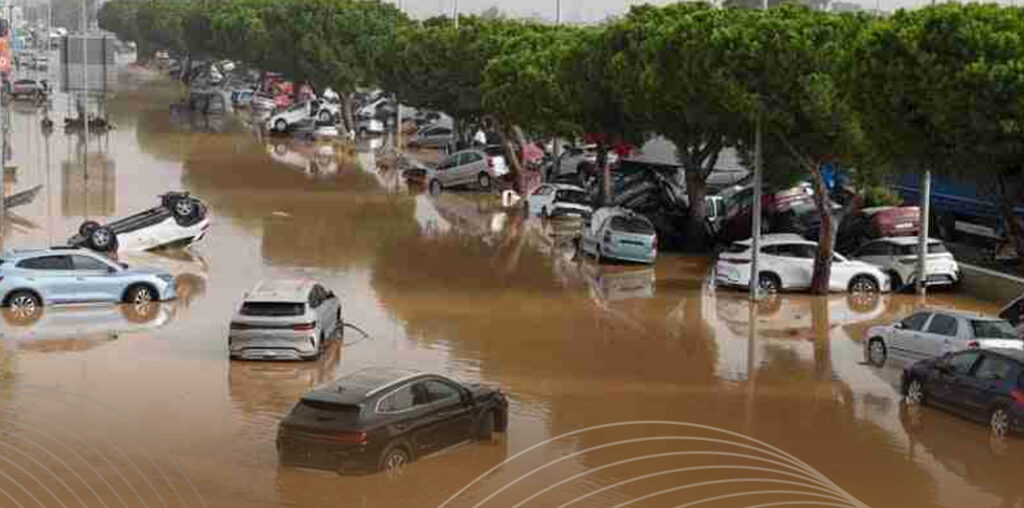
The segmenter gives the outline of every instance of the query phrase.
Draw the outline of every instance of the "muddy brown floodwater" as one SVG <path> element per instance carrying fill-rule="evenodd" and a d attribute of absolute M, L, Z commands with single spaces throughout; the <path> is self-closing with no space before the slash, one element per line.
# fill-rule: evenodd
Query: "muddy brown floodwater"
<path fill-rule="evenodd" d="M 880 368 L 864 364 L 861 340 L 868 325 L 892 321 L 924 303 L 993 312 L 996 305 L 940 293 L 923 302 L 898 294 L 862 301 L 789 295 L 758 304 L 754 338 L 744 295 L 706 286 L 707 260 L 665 254 L 653 268 L 597 265 L 576 259 L 564 240 L 573 234 L 573 224 L 547 225 L 496 209 L 493 197 L 451 192 L 435 199 L 404 189 L 393 172 L 377 170 L 372 152 L 336 149 L 333 155 L 298 142 L 260 139 L 236 117 L 208 118 L 168 113 L 183 91 L 156 77 L 126 72 L 106 107 L 118 130 L 90 139 L 86 165 L 78 136 L 40 133 L 38 110 L 18 106 L 12 113 L 12 139 L 19 189 L 45 185 L 39 197 L 7 219 L 5 248 L 61 243 L 87 218 L 104 220 L 148 207 L 167 189 L 187 189 L 209 202 L 214 214 L 211 236 L 190 252 L 135 255 L 130 263 L 165 266 L 179 277 L 183 298 L 151 308 L 49 309 L 33 324 L 3 315 L 0 399 L 0 506 L 354 506 L 359 507 L 526 506 L 677 506 L 708 499 L 701 506 L 741 506 L 798 502 L 858 506 L 1021 506 L 1021 441 L 991 442 L 985 427 L 933 410 L 909 411 L 901 405 L 897 387 L 902 360 Z M 409 366 L 500 386 L 510 399 L 510 431 L 495 444 L 468 444 L 412 464 L 397 476 L 350 477 L 278 466 L 275 444 L 276 424 L 305 391 L 346 371 L 378 364 Z M 262 277 L 301 276 L 318 278 L 343 298 L 345 319 L 368 332 L 369 338 L 350 332 L 317 363 L 231 363 L 226 348 L 228 320 L 243 293 Z M 61 120 L 69 102 L 58 94 L 52 115 Z"/>

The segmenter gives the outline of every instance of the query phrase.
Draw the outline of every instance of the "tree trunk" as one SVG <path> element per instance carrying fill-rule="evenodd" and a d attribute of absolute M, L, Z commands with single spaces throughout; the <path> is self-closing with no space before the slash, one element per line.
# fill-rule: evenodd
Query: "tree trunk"
<path fill-rule="evenodd" d="M 1015 208 L 1021 205 L 1021 199 L 1024 183 L 1020 180 L 1024 180 L 1022 176 L 1008 177 L 1002 174 L 999 178 L 999 209 L 1005 224 L 1006 241 L 1017 253 L 1018 260 L 1024 263 L 1024 220 L 1015 213 Z M 997 258 L 1000 253 L 996 252 Z"/>
<path fill-rule="evenodd" d="M 597 148 L 597 166 L 602 178 L 602 197 L 601 202 L 606 206 L 610 206 L 612 202 L 612 194 L 611 177 L 607 154 L 608 148 L 604 143 L 598 143 Z"/>
<path fill-rule="evenodd" d="M 513 189 L 520 194 L 524 192 L 522 184 L 523 169 L 515 145 L 512 140 L 514 127 L 506 126 L 502 130 L 502 146 L 505 153 L 506 161 L 509 169 L 513 184 Z"/>
<path fill-rule="evenodd" d="M 810 291 L 814 294 L 828 294 L 834 247 L 834 225 L 830 202 L 824 178 L 821 173 L 819 164 L 815 164 L 811 171 L 814 194 L 814 199 L 821 222 L 818 241 L 818 249 L 814 265 Z"/>
<path fill-rule="evenodd" d="M 348 133 L 352 133 L 356 131 L 356 124 L 354 118 L 354 98 L 355 94 L 351 92 L 345 92 L 341 94 L 342 102 L 342 108 L 344 127 Z"/>
<path fill-rule="evenodd" d="M 707 234 L 706 220 L 707 216 L 706 196 L 707 192 L 707 181 L 704 172 L 697 168 L 689 168 L 685 170 L 686 191 L 689 203 L 689 210 L 687 240 L 686 244 L 689 249 L 695 251 L 705 251 L 710 247 L 710 239 Z"/>

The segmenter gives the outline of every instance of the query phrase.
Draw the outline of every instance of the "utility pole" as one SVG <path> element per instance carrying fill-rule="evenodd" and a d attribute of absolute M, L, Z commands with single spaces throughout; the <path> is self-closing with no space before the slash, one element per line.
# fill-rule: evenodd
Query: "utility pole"
<path fill-rule="evenodd" d="M 453 12 L 454 27 L 457 31 L 459 27 L 458 0 L 453 0 Z"/>
<path fill-rule="evenodd" d="M 762 224 L 762 181 L 763 177 L 762 172 L 763 159 L 762 148 L 762 111 L 758 110 L 755 129 L 755 152 L 754 185 L 751 234 L 751 265 L 749 285 L 749 296 L 752 301 L 756 301 L 759 296 L 759 268 L 760 240 Z M 768 0 L 762 0 L 762 10 L 766 11 L 768 7 Z"/>
<path fill-rule="evenodd" d="M 930 205 L 931 191 L 931 171 L 925 171 L 921 187 L 920 218 L 920 227 L 918 239 L 918 251 L 916 286 L 917 294 L 923 298 L 926 294 L 926 284 L 927 280 L 926 271 L 927 247 L 929 228 Z"/>

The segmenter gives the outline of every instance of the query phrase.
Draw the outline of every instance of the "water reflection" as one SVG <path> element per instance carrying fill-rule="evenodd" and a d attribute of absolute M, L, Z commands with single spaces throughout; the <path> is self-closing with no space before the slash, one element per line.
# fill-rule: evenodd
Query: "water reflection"
<path fill-rule="evenodd" d="M 6 342 L 17 344 L 18 349 L 45 352 L 82 350 L 89 349 L 127 334 L 137 334 L 163 327 L 175 316 L 176 310 L 174 303 L 151 303 L 135 304 L 40 307 L 29 315 L 6 307 L 1 312 L 4 326 L 0 330 L 0 338 Z"/>
<path fill-rule="evenodd" d="M 287 413 L 302 395 L 318 385 L 331 380 L 335 377 L 343 356 L 343 340 L 332 340 L 327 344 L 323 354 L 319 359 L 309 362 L 263 362 L 231 361 L 229 365 L 228 386 L 231 398 L 237 409 L 250 416 L 269 417 L 280 417 Z M 276 433 L 276 425 L 269 429 L 262 429 L 262 431 Z"/>

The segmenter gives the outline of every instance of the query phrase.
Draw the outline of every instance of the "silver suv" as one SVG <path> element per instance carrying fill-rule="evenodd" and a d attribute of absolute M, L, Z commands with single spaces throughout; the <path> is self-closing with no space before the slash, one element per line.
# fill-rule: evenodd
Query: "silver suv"
<path fill-rule="evenodd" d="M 130 268 L 125 264 L 119 264 L 89 250 L 68 248 L 13 250 L 7 251 L 0 260 L 0 295 L 3 305 L 24 316 L 29 317 L 39 312 L 43 305 L 70 303 L 113 302 L 127 302 L 139 304 L 157 300 L 168 300 L 176 298 L 176 286 L 173 276 L 164 270 L 141 268 Z"/>
<path fill-rule="evenodd" d="M 229 353 L 232 359 L 255 360 L 310 360 L 319 358 L 324 350 L 326 341 L 342 330 L 343 326 L 340 301 L 335 295 L 320 284 L 310 280 L 263 280 L 245 295 L 245 299 L 231 321 L 229 336 Z"/>

